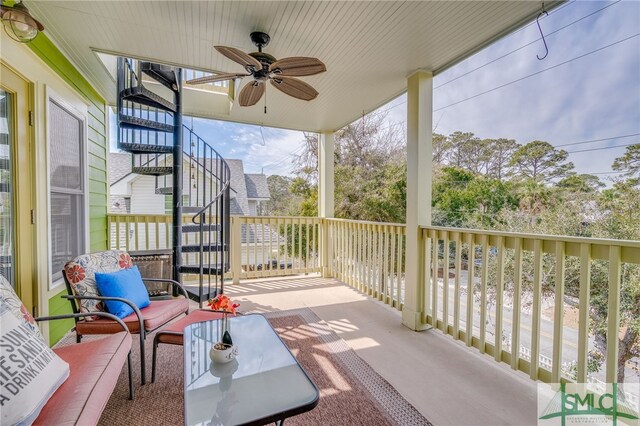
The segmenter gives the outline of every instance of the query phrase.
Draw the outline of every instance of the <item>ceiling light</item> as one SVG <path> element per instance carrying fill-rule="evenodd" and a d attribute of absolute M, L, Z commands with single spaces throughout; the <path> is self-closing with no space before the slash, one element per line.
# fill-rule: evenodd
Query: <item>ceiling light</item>
<path fill-rule="evenodd" d="M 0 16 L 5 30 L 9 37 L 17 41 L 25 43 L 32 41 L 36 37 L 38 33 L 44 30 L 44 26 L 32 17 L 26 6 L 21 2 L 13 4 L 13 6 L 3 5 L 0 6 Z"/>

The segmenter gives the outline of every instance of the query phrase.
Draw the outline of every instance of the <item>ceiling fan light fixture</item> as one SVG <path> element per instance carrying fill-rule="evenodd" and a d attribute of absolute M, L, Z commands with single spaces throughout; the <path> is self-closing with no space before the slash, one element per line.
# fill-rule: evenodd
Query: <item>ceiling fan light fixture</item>
<path fill-rule="evenodd" d="M 247 107 L 255 105 L 265 93 L 265 86 L 267 81 L 271 81 L 272 85 L 285 94 L 301 100 L 310 101 L 317 97 L 318 93 L 312 86 L 297 78 L 319 74 L 326 71 L 326 65 L 317 58 L 300 56 L 283 58 L 279 60 L 262 50 L 270 41 L 268 34 L 260 32 L 253 32 L 250 36 L 252 41 L 258 48 L 258 52 L 246 53 L 234 47 L 215 45 L 214 49 L 229 59 L 244 67 L 248 74 L 240 74 L 226 73 L 202 77 L 186 81 L 188 85 L 203 84 L 217 81 L 232 80 L 244 77 L 252 77 L 254 80 L 244 85 L 238 97 L 239 106 Z"/>
<path fill-rule="evenodd" d="M 27 43 L 33 40 L 40 32 L 44 30 L 44 26 L 38 21 L 32 17 L 27 7 L 21 1 L 12 6 L 4 5 L 0 6 L 0 17 L 6 33 L 9 37 L 18 42 Z"/>

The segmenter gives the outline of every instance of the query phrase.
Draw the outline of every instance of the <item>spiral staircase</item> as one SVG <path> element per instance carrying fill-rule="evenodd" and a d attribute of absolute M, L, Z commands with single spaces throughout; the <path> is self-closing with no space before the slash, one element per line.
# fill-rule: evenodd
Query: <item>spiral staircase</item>
<path fill-rule="evenodd" d="M 230 168 L 220 154 L 209 144 L 182 123 L 182 70 L 174 67 L 120 57 L 117 66 L 117 96 L 118 148 L 132 154 L 132 173 L 156 177 L 155 193 L 170 196 L 172 215 L 173 280 L 181 281 L 181 274 L 192 274 L 198 277 L 198 285 L 185 285 L 190 298 L 200 304 L 224 291 L 224 274 L 230 269 Z"/>

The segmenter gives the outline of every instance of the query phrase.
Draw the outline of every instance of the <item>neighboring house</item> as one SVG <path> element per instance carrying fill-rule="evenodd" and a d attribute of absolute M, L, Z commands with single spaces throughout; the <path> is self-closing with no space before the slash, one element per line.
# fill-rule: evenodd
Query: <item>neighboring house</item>
<path fill-rule="evenodd" d="M 156 194 L 156 177 L 131 173 L 131 153 L 109 153 L 109 159 L 110 205 L 108 210 L 112 213 L 125 213 L 150 215 L 155 214 L 170 214 L 170 195 Z M 230 167 L 231 175 L 231 215 L 254 216 L 259 215 L 261 211 L 261 203 L 268 201 L 270 197 L 266 176 L 262 174 L 245 174 L 242 160 L 232 159 L 226 161 Z M 190 178 L 188 162 L 186 160 L 183 175 L 183 186 L 188 188 Z M 185 188 L 185 196 L 189 195 Z"/>
<path fill-rule="evenodd" d="M 156 194 L 156 177 L 131 173 L 131 153 L 109 153 L 109 175 L 110 189 L 109 212 L 117 214 L 162 215 L 171 213 L 171 195 Z M 231 200 L 230 204 L 231 216 L 259 216 L 262 210 L 261 204 L 269 200 L 270 196 L 266 176 L 262 174 L 245 174 L 243 161 L 238 159 L 227 160 L 231 174 Z M 282 244 L 282 238 L 267 225 L 255 224 L 242 225 L 241 233 L 242 253 L 242 265 L 246 268 L 252 269 L 277 257 L 277 253 L 268 253 L 263 250 L 255 250 L 256 244 L 259 248 L 270 239 L 275 252 Z M 155 227 L 150 227 L 148 238 L 150 247 L 156 247 L 156 240 L 162 249 L 167 240 L 164 228 L 159 227 L 157 236 Z M 189 163 L 185 161 L 183 176 L 183 187 L 187 198 L 190 179 Z M 185 236 L 185 243 L 196 243 L 186 238 L 193 239 L 193 235 Z M 112 245 L 115 245 L 115 228 L 111 233 Z M 196 261 L 194 253 L 192 261 Z"/>

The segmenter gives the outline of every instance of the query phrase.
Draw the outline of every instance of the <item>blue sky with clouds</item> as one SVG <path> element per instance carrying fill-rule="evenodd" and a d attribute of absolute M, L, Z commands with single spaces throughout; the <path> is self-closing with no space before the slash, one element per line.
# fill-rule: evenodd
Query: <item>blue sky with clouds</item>
<path fill-rule="evenodd" d="M 537 139 L 547 141 L 556 146 L 590 140 L 640 134 L 640 1 L 624 0 L 611 2 L 589 1 L 573 1 L 561 6 L 540 21 L 549 49 L 548 57 L 541 61 L 535 57 L 545 53 L 535 21 L 434 78 L 434 124 L 438 133 L 448 134 L 457 130 L 473 132 L 480 138 L 512 138 L 523 144 Z M 300 132 L 200 119 L 193 119 L 194 131 L 213 143 L 215 148 L 226 158 L 244 159 L 246 172 L 273 174 L 290 174 L 292 155 L 301 151 L 303 137 Z M 610 139 L 598 142 L 564 146 L 579 173 L 610 173 L 612 160 L 624 152 L 624 147 L 581 152 L 576 151 L 640 143 L 640 136 Z M 404 125 L 406 117 L 406 98 L 404 94 L 380 109 L 388 111 L 388 124 Z M 190 125 L 192 120 L 185 118 L 185 124 Z"/>

